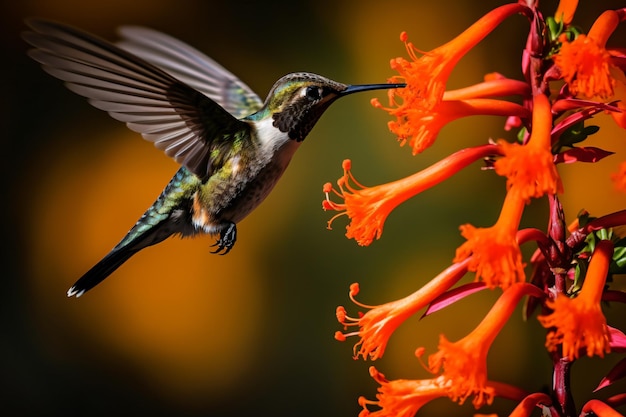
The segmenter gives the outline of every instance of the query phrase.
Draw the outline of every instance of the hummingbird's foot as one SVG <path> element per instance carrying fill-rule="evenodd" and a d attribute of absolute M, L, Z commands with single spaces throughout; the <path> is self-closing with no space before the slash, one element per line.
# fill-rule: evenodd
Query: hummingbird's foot
<path fill-rule="evenodd" d="M 217 246 L 216 250 L 210 253 L 224 255 L 230 252 L 236 241 L 237 232 L 235 223 L 230 222 L 227 227 L 220 232 L 220 237 L 216 243 L 210 246 L 214 247 Z"/>

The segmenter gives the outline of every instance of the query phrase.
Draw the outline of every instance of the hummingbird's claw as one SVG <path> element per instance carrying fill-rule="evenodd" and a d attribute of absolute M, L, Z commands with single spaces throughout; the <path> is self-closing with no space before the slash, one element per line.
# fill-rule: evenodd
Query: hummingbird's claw
<path fill-rule="evenodd" d="M 216 243 L 210 246 L 213 247 L 217 246 L 217 250 L 210 252 L 214 254 L 224 255 L 230 252 L 234 245 L 236 241 L 236 237 L 237 233 L 235 223 L 230 222 L 227 227 L 220 232 L 220 236 Z"/>

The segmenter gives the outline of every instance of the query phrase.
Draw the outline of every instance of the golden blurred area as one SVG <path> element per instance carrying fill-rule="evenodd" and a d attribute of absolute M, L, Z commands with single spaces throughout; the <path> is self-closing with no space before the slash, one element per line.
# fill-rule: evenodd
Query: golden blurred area
<path fill-rule="evenodd" d="M 138 141 L 135 133 L 116 129 L 101 141 L 110 145 L 98 151 L 98 158 L 94 161 L 76 157 L 90 151 L 79 147 L 67 155 L 62 154 L 48 162 L 46 182 L 37 183 L 32 192 L 49 207 L 43 211 L 40 204 L 33 204 L 29 218 L 39 218 L 38 227 L 31 230 L 33 246 L 33 288 L 43 321 L 51 309 L 63 315 L 62 320 L 103 351 L 124 357 L 138 365 L 148 378 L 167 387 L 161 392 L 185 397 L 206 396 L 207 388 L 217 396 L 237 382 L 251 358 L 248 346 L 259 337 L 257 333 L 262 315 L 252 313 L 261 310 L 264 292 L 251 262 L 241 262 L 255 257 L 253 253 L 241 253 L 251 245 L 245 245 L 230 257 L 209 256 L 211 239 L 185 240 L 170 239 L 137 255 L 102 285 L 78 300 L 68 300 L 60 296 L 93 262 L 103 256 L 120 238 L 139 215 L 131 207 L 149 206 L 144 190 L 152 190 L 156 197 L 171 175 L 175 164 L 164 161 L 163 155 L 146 142 Z M 89 172 L 89 185 L 82 175 L 67 180 L 68 166 L 75 172 Z M 59 236 L 64 236 L 64 244 L 59 245 Z M 51 188 L 50 183 L 63 186 Z M 67 211 L 69 203 L 74 209 Z"/>
<path fill-rule="evenodd" d="M 334 213 L 321 211 L 322 185 L 341 176 L 341 160 L 351 157 L 355 175 L 363 184 L 374 185 L 406 177 L 459 149 L 512 135 L 504 131 L 502 118 L 486 117 L 458 120 L 443 129 L 435 145 L 422 155 L 412 156 L 409 147 L 400 147 L 387 128 L 388 115 L 369 105 L 373 95 L 384 101 L 384 93 L 354 95 L 333 104 L 310 134 L 271 196 L 238 227 L 238 243 L 228 256 L 210 255 L 214 238 L 171 239 L 137 253 L 101 284 L 79 299 L 67 299 L 66 290 L 118 242 L 159 194 L 179 166 L 149 143 L 63 87 L 26 56 L 27 45 L 18 37 L 29 15 L 62 21 L 115 41 L 115 28 L 125 24 L 147 25 L 181 39 L 222 63 L 264 98 L 276 78 L 293 71 L 312 71 L 349 84 L 384 82 L 391 74 L 389 59 L 407 54 L 398 34 L 406 30 L 416 46 L 428 50 L 446 42 L 502 1 L 392 2 L 319 0 L 250 4 L 207 0 L 148 0 L 128 1 L 28 0 L 0 5 L 2 42 L 10 65 L 4 65 L 6 133 L 3 137 L 6 241 L 4 283 L 0 308 L 4 333 L 0 346 L 3 399 L 0 414 L 22 416 L 61 415 L 241 416 L 257 414 L 315 416 L 357 416 L 359 395 L 375 398 L 377 384 L 368 376 L 369 363 L 352 360 L 352 342 L 334 342 L 337 304 L 356 314 L 357 308 L 349 304 L 348 287 L 353 281 L 361 283 L 360 301 L 373 305 L 404 297 L 448 267 L 461 240 L 457 226 L 466 223 L 487 227 L 497 219 L 506 181 L 476 164 L 399 207 L 388 218 L 382 238 L 366 249 L 345 238 L 343 218 L 326 231 L 326 222 Z M 441 333 L 456 341 L 476 326 L 498 294 L 486 290 L 424 320 L 414 317 L 394 333 L 384 357 L 374 365 L 390 378 L 429 378 L 413 354 L 420 345 L 432 354 Z M 549 381 L 551 367 L 543 345 L 544 332 L 534 318 L 525 324 L 516 313 L 495 343 L 488 359 L 493 378 L 535 391 L 539 381 Z M 514 16 L 464 58 L 450 79 L 452 89 L 480 81 L 485 73 L 499 71 L 510 77 L 521 78 L 519 60 L 528 27 L 524 17 Z M 584 207 L 596 215 L 625 206 L 626 197 L 614 191 L 608 179 L 620 160 L 610 157 L 606 163 L 560 167 L 566 192 L 563 201 L 569 221 Z M 624 154 L 624 132 L 614 128 L 608 115 L 595 118 L 609 139 L 598 146 Z M 473 414 L 471 403 L 460 407 L 442 400 L 423 408 L 424 415 Z M 528 207 L 523 225 L 545 228 L 546 200 L 538 200 Z M 623 3 L 613 0 L 605 2 L 582 2 L 579 21 L 587 27 L 603 8 Z M 589 366 L 576 389 L 585 392 L 594 387 L 603 370 Z M 490 411 L 511 410 L 511 402 L 497 399 Z M 554 1 L 544 3 L 548 13 L 556 8 Z"/>

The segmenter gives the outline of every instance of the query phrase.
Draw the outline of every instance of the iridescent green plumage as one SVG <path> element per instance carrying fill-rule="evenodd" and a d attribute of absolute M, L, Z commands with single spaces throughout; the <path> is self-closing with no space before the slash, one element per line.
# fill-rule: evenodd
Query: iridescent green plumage
<path fill-rule="evenodd" d="M 236 225 L 265 199 L 283 173 L 298 147 L 330 104 L 340 97 L 354 92 L 403 86 L 387 84 L 350 86 L 310 73 L 287 74 L 276 82 L 264 102 L 245 84 L 214 61 L 188 45 L 161 33 L 141 27 L 125 27 L 120 30 L 123 40 L 115 45 L 74 28 L 49 21 L 32 20 L 27 23 L 34 30 L 23 34 L 24 39 L 36 48 L 28 52 L 50 74 L 64 81 L 69 89 L 88 98 L 90 103 L 126 124 L 182 165 L 156 201 L 112 250 L 69 289 L 68 296 L 79 296 L 103 280 L 136 252 L 176 234 L 187 236 L 203 233 L 219 235 L 216 253 L 227 254 L 236 242 Z"/>

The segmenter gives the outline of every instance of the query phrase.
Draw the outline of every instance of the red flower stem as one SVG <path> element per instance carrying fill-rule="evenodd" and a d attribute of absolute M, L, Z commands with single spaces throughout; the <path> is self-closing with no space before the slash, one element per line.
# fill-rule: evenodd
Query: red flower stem
<path fill-rule="evenodd" d="M 544 38 L 543 29 L 545 25 L 539 13 L 535 11 L 531 23 L 531 27 L 527 41 L 525 53 L 527 61 L 527 66 L 524 71 L 531 88 L 533 97 L 542 94 L 549 94 L 549 88 L 548 83 L 543 73 L 544 65 L 544 56 L 543 52 Z"/>
<path fill-rule="evenodd" d="M 559 408 L 559 415 L 563 417 L 573 417 L 577 416 L 576 409 L 570 387 L 571 387 L 570 376 L 572 362 L 567 358 L 561 357 L 561 352 L 559 351 L 553 355 L 554 370 L 553 373 L 553 394 L 555 401 L 555 407 Z"/>
<path fill-rule="evenodd" d="M 539 245 L 554 276 L 554 284 L 548 292 L 550 296 L 556 297 L 557 295 L 566 291 L 566 267 L 571 261 L 571 252 L 565 241 L 566 228 L 562 206 L 556 195 L 550 195 L 549 200 L 550 208 L 548 232 L 550 244 L 544 247 Z M 572 361 L 568 358 L 563 356 L 560 348 L 552 354 L 553 366 L 553 394 L 555 398 L 555 407 L 559 408 L 561 416 L 576 416 L 576 410 L 571 390 L 571 383 L 570 376 Z"/>
<path fill-rule="evenodd" d="M 555 298 L 558 294 L 566 292 L 567 279 L 566 272 L 572 260 L 572 252 L 567 244 L 565 239 L 566 229 L 564 214 L 560 201 L 556 195 L 550 195 L 549 198 L 550 209 L 547 242 L 542 241 L 538 241 L 538 246 L 542 253 L 554 277 L 554 283 L 548 291 L 548 295 Z"/>

